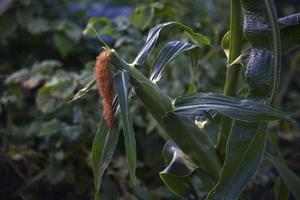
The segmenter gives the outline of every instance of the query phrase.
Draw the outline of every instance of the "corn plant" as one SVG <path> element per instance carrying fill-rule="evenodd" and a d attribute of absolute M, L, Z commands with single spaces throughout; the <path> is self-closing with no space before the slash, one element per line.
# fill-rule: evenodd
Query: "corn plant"
<path fill-rule="evenodd" d="M 300 179 L 284 165 L 284 160 L 277 148 L 276 144 L 268 136 L 268 122 L 276 120 L 293 121 L 288 116 L 274 107 L 279 84 L 281 63 L 281 55 L 299 45 L 300 13 L 278 19 L 273 0 L 231 0 L 230 31 L 223 37 L 222 46 L 228 58 L 226 79 L 224 89 L 224 94 L 195 92 L 191 94 L 172 98 L 163 92 L 158 84 L 164 73 L 165 66 L 182 53 L 189 52 L 193 66 L 199 59 L 199 48 L 211 45 L 208 37 L 194 31 L 189 27 L 177 22 L 169 22 L 157 25 L 149 31 L 145 44 L 131 63 L 124 60 L 117 51 L 106 46 L 103 51 L 98 57 L 95 67 L 95 80 L 77 93 L 73 100 L 79 99 L 97 83 L 103 102 L 103 117 L 99 124 L 99 128 L 94 140 L 92 151 L 92 159 L 96 194 L 94 198 L 99 199 L 102 177 L 111 159 L 119 137 L 120 128 L 123 130 L 127 164 L 132 182 L 136 184 L 136 177 L 137 157 L 135 135 L 129 108 L 129 100 L 137 97 L 152 115 L 164 131 L 168 134 L 169 140 L 165 145 L 162 153 L 166 162 L 166 168 L 159 173 L 161 179 L 173 193 L 184 199 L 230 200 L 239 198 L 246 199 L 244 194 L 251 179 L 255 174 L 263 158 L 270 160 L 278 171 L 280 175 L 276 183 L 275 192 L 276 199 L 288 199 L 290 191 L 295 199 L 300 199 L 299 187 Z M 153 52 L 161 33 L 174 29 L 179 29 L 189 38 L 190 42 L 182 41 L 170 41 L 165 44 L 155 58 L 150 78 L 146 77 L 140 70 Z M 248 95 L 242 98 L 236 98 L 236 90 L 241 66 L 246 66 L 245 81 L 249 86 Z M 215 145 L 212 140 L 211 135 L 204 127 L 205 122 L 218 129 L 218 137 Z M 203 187 L 200 193 L 191 180 L 195 176 L 199 178 Z M 242 44 L 246 41 L 251 44 L 251 48 L 242 53 Z M 216 116 L 221 116 L 221 121 L 216 120 Z M 91 30 L 93 24 L 89 24 L 87 28 Z"/>

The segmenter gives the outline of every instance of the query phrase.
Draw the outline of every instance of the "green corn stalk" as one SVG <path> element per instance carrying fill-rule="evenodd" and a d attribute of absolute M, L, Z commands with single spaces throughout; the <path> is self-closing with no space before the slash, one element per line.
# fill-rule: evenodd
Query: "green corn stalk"
<path fill-rule="evenodd" d="M 207 93 L 207 94 L 198 93 L 194 95 L 172 99 L 161 91 L 155 83 L 159 80 L 163 73 L 165 65 L 178 55 L 186 51 L 191 51 L 195 61 L 199 59 L 199 45 L 178 41 L 168 42 L 161 50 L 154 65 L 154 70 L 149 80 L 136 68 L 141 66 L 149 56 L 157 41 L 161 30 L 172 27 L 181 29 L 194 43 L 210 45 L 208 38 L 194 31 L 190 28 L 180 23 L 174 22 L 169 22 L 153 27 L 150 31 L 146 43 L 133 62 L 129 64 L 121 58 L 115 50 L 110 49 L 110 55 L 113 66 L 121 72 L 116 76 L 117 94 L 115 101 L 115 109 L 118 110 L 113 130 L 107 130 L 102 120 L 94 141 L 92 153 L 96 192 L 96 199 L 100 198 L 100 187 L 103 173 L 111 159 L 118 139 L 120 125 L 122 125 L 125 140 L 126 158 L 132 181 L 135 183 L 136 155 L 134 132 L 129 112 L 129 89 L 141 100 L 143 104 L 169 136 L 175 142 L 179 152 L 183 152 L 181 156 L 173 154 L 173 158 L 183 161 L 192 160 L 196 165 L 191 168 L 184 166 L 190 170 L 182 178 L 177 177 L 180 172 L 169 174 L 169 170 L 176 162 L 171 161 L 169 165 L 161 174 L 161 178 L 176 195 L 183 195 L 187 191 L 195 192 L 192 186 L 186 187 L 189 182 L 189 177 L 192 171 L 197 170 L 194 175 L 199 176 L 206 187 L 207 199 L 235 199 L 243 190 L 255 172 L 262 157 L 265 147 L 267 132 L 267 121 L 280 119 L 289 120 L 283 113 L 257 100 L 258 99 L 265 100 L 268 95 L 266 91 L 262 92 L 255 82 L 249 87 L 253 93 L 246 101 L 218 94 Z M 239 1 L 232 0 L 231 29 L 229 33 L 229 58 L 227 75 L 225 87 L 225 95 L 234 96 L 239 70 L 235 57 L 239 57 L 241 44 L 240 7 Z M 225 116 L 221 123 L 221 131 L 219 135 L 218 154 L 207 133 L 197 126 L 190 116 L 197 116 L 205 114 L 208 119 L 213 120 L 208 112 L 212 110 Z M 271 23 L 274 41 L 275 61 L 275 69 L 271 102 L 272 104 L 278 87 L 280 56 L 279 31 L 275 21 L 274 10 L 267 10 Z M 290 18 L 277 20 L 284 25 L 282 29 L 288 45 L 285 45 L 285 51 L 295 47 L 295 44 L 291 45 L 291 40 L 287 36 L 297 33 L 293 24 L 289 29 Z M 92 81 L 76 95 L 72 101 L 79 99 L 88 92 L 96 82 Z M 286 176 L 282 181 L 289 186 L 294 184 L 287 184 L 287 178 L 291 173 L 279 172 Z M 256 59 L 253 66 L 247 70 L 254 70 L 260 66 Z M 250 1 L 244 0 L 243 5 L 251 5 Z M 269 4 L 272 0 L 265 0 L 266 8 Z M 268 52 L 265 48 L 263 51 L 269 53 L 270 49 L 268 45 Z M 127 78 L 128 74 L 130 78 L 130 86 Z M 226 150 L 225 164 L 221 165 L 224 160 Z M 232 127 L 231 119 L 235 119 Z M 277 169 L 283 170 L 282 166 Z M 261 50 L 258 48 L 253 52 Z M 187 155 L 187 159 L 182 155 Z M 259 3 L 258 0 L 253 2 Z M 231 131 L 228 136 L 231 127 Z"/>

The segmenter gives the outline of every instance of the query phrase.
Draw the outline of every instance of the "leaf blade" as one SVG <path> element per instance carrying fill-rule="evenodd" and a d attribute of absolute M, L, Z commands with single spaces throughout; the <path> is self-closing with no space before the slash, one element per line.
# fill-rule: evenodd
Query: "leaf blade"
<path fill-rule="evenodd" d="M 199 45 L 201 44 L 210 45 L 210 40 L 205 36 L 199 33 L 195 33 L 191 28 L 187 26 L 177 22 L 166 22 L 168 23 L 159 24 L 153 27 L 149 32 L 145 43 L 142 49 L 136 57 L 133 62 L 133 65 L 142 65 L 149 56 L 151 53 L 160 35 L 161 30 L 164 28 L 169 28 L 174 27 L 182 30 L 193 40 Z"/>
<path fill-rule="evenodd" d="M 123 130 L 125 143 L 126 155 L 127 164 L 129 169 L 131 179 L 134 184 L 136 183 L 136 177 L 135 173 L 137 164 L 136 163 L 137 158 L 136 145 L 135 134 L 133 129 L 131 117 L 130 117 L 128 104 L 129 104 L 128 100 L 129 82 L 129 78 L 127 73 L 125 72 L 120 72 L 116 77 L 116 88 L 118 95 L 119 102 L 121 115 L 121 119 L 123 126 Z"/>
<path fill-rule="evenodd" d="M 111 159 L 117 143 L 119 135 L 119 120 L 115 118 L 114 123 L 115 123 L 110 131 L 107 130 L 105 123 L 106 122 L 102 119 L 99 124 L 99 128 L 93 142 L 92 153 L 92 161 L 94 177 L 94 183 L 97 194 L 100 190 L 100 188 L 102 181 L 102 177 Z"/>
<path fill-rule="evenodd" d="M 198 46 L 188 43 L 180 41 L 173 41 L 169 42 L 163 47 L 154 63 L 153 71 L 150 77 L 150 80 L 155 83 L 160 80 L 164 72 L 164 66 L 168 64 L 170 62 L 176 57 L 180 54 L 184 52 L 198 48 Z"/>
<path fill-rule="evenodd" d="M 248 123 L 239 121 L 235 121 L 232 130 L 228 139 L 226 156 L 225 160 L 218 183 L 213 190 L 209 192 L 207 200 L 229 200 L 236 199 L 243 190 L 255 173 L 261 161 L 263 154 L 267 137 L 267 130 L 266 132 L 267 124 L 265 123 Z"/>
<path fill-rule="evenodd" d="M 291 120 L 281 112 L 269 106 L 257 101 L 251 100 L 241 100 L 231 97 L 226 96 L 221 94 L 209 93 L 197 93 L 189 96 L 180 97 L 175 100 L 174 107 L 174 111 L 179 114 L 186 115 L 192 115 L 196 114 L 198 115 L 204 111 L 214 110 L 234 119 L 251 122 L 255 122 L 275 120 L 282 119 Z"/>
<path fill-rule="evenodd" d="M 189 177 L 197 167 L 178 147 L 171 139 L 164 146 L 163 151 L 164 159 L 165 157 L 167 167 L 159 173 L 160 177 L 170 190 L 177 195 L 183 197 L 183 196 L 189 199 L 194 199 L 197 195 L 195 194 L 191 184 L 190 183 L 190 179 Z"/>

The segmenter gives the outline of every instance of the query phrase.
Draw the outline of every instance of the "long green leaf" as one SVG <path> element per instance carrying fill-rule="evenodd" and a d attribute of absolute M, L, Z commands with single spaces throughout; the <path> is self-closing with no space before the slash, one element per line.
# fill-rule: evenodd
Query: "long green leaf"
<path fill-rule="evenodd" d="M 191 28 L 187 26 L 177 22 L 166 22 L 168 23 L 159 24 L 154 27 L 149 31 L 146 42 L 139 53 L 136 57 L 133 62 L 133 65 L 143 65 L 143 64 L 149 56 L 151 53 L 160 35 L 160 31 L 164 28 L 177 28 L 184 31 L 190 38 L 198 44 L 201 44 L 210 45 L 210 40 L 205 36 L 199 33 L 195 33 Z"/>
<path fill-rule="evenodd" d="M 129 78 L 127 73 L 125 72 L 120 72 L 116 77 L 116 88 L 120 107 L 121 117 L 123 128 L 124 138 L 125 142 L 126 156 L 127 163 L 130 173 L 131 179 L 134 184 L 136 183 L 136 177 L 135 173 L 136 169 L 136 162 L 137 158 L 136 147 L 135 134 L 133 129 L 131 117 L 130 117 L 128 104 L 129 104 L 128 100 L 129 82 Z"/>
<path fill-rule="evenodd" d="M 208 194 L 207 200 L 232 200 L 236 199 L 243 190 L 247 184 L 255 173 L 261 161 L 263 154 L 265 146 L 267 134 L 266 127 L 266 123 L 248 123 L 239 121 L 235 121 L 227 143 L 227 148 L 225 161 L 221 173 L 219 181 L 214 189 Z"/>
<path fill-rule="evenodd" d="M 112 129 L 108 131 L 105 124 L 105 121 L 102 119 L 100 122 L 98 131 L 94 139 L 92 150 L 92 160 L 94 177 L 94 181 L 96 192 L 97 193 L 99 193 L 103 175 L 105 170 L 107 167 L 111 159 L 117 143 L 119 135 L 119 119 L 115 119 L 114 122 Z"/>
<path fill-rule="evenodd" d="M 289 190 L 296 200 L 300 200 L 300 192 L 299 188 L 300 184 L 300 178 L 298 177 L 278 158 L 271 156 L 270 159 L 280 174 L 281 177 L 283 181 Z"/>
<path fill-rule="evenodd" d="M 289 119 L 283 113 L 269 106 L 257 101 L 251 100 L 241 100 L 231 97 L 226 96 L 221 94 L 209 93 L 196 93 L 196 94 L 184 97 L 180 97 L 175 100 L 174 107 L 174 111 L 179 114 L 184 115 L 199 115 L 205 111 L 214 110 L 223 114 L 231 118 L 243 121 L 254 122 L 275 120 L 282 119 Z"/>
<path fill-rule="evenodd" d="M 187 51 L 192 50 L 196 48 L 200 48 L 198 46 L 188 43 L 180 41 L 171 41 L 173 42 L 168 42 L 162 49 L 159 54 L 154 64 L 153 71 L 150 77 L 150 80 L 156 83 L 158 81 L 159 81 L 162 76 L 164 72 L 164 66 L 167 64 L 180 54 Z"/>
<path fill-rule="evenodd" d="M 196 195 L 190 181 L 190 176 L 197 167 L 178 147 L 172 140 L 169 140 L 164 146 L 163 150 L 163 154 L 165 158 L 167 166 L 163 171 L 159 173 L 160 177 L 163 181 L 169 188 L 173 192 L 178 196 L 185 197 L 184 199 L 195 199 Z"/>
<path fill-rule="evenodd" d="M 94 85 L 96 85 L 96 81 L 94 80 L 91 81 L 83 88 L 78 91 L 70 101 L 71 102 L 75 101 L 79 99 L 85 95 L 89 90 L 91 90 Z"/>

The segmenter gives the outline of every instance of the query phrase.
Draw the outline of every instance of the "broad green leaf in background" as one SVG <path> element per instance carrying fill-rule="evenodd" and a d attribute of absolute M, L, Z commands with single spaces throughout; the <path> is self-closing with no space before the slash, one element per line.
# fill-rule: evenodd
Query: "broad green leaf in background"
<path fill-rule="evenodd" d="M 226 155 L 224 164 L 221 173 L 220 178 L 217 184 L 213 190 L 208 194 L 207 200 L 235 200 L 244 189 L 251 179 L 255 173 L 261 161 L 263 154 L 265 146 L 267 136 L 266 123 L 249 123 L 238 121 L 234 121 L 232 129 L 227 142 L 226 151 Z"/>
<path fill-rule="evenodd" d="M 142 29 L 140 30 L 145 30 L 148 26 L 149 24 L 152 20 L 153 19 L 155 10 L 153 6 L 149 5 L 143 5 L 138 7 L 136 7 L 131 19 L 132 20 L 132 24 L 137 28 Z"/>
<path fill-rule="evenodd" d="M 14 13 L 7 12 L 2 15 L 1 14 L 0 21 L 0 40 L 3 41 L 13 33 L 17 28 L 16 17 L 15 19 Z"/>
<path fill-rule="evenodd" d="M 36 102 L 38 109 L 44 113 L 48 114 L 54 112 L 60 108 L 74 92 L 76 85 L 75 81 L 68 75 L 63 71 L 58 71 L 56 75 L 42 87 L 39 89 L 36 98 Z"/>
<path fill-rule="evenodd" d="M 63 106 L 64 104 L 60 99 L 56 98 L 51 95 L 51 91 L 53 88 L 53 86 L 46 86 L 39 89 L 37 94 L 36 99 L 37 108 L 43 113 L 52 113 L 54 112 Z"/>
<path fill-rule="evenodd" d="M 191 161 L 177 146 L 171 139 L 164 146 L 163 151 L 163 155 L 165 159 L 165 162 L 167 166 L 163 171 L 159 173 L 160 177 L 163 181 L 169 188 L 173 192 L 177 195 L 186 199 L 195 199 L 197 196 L 192 185 L 190 180 L 190 176 L 198 166 Z"/>
<path fill-rule="evenodd" d="M 86 28 L 83 30 L 83 34 L 88 35 L 93 35 L 96 33 L 91 29 L 95 29 L 99 34 L 104 35 L 110 35 L 112 33 L 111 20 L 112 19 L 101 17 L 94 17 L 89 19 Z"/>
<path fill-rule="evenodd" d="M 132 182 L 135 184 L 136 182 L 136 176 L 135 174 L 137 162 L 137 158 L 135 134 L 133 129 L 132 120 L 129 113 L 129 98 L 128 94 L 129 90 L 129 78 L 127 73 L 126 72 L 122 72 L 118 74 L 117 74 L 115 80 L 116 89 L 117 91 L 120 108 L 122 124 L 124 136 L 126 153 L 126 158 Z"/>
<path fill-rule="evenodd" d="M 226 96 L 221 94 L 209 93 L 198 93 L 188 96 L 180 97 L 176 98 L 174 104 L 174 111 L 179 114 L 191 116 L 200 114 L 204 111 L 214 110 L 234 119 L 245 121 L 253 122 L 266 121 L 274 120 L 283 119 L 289 120 L 289 118 L 279 111 L 269 106 L 257 101 L 251 100 L 241 100 L 231 97 Z"/>
<path fill-rule="evenodd" d="M 99 128 L 97 133 L 94 139 L 92 150 L 92 161 L 94 177 L 94 183 L 96 191 L 96 197 L 99 196 L 100 187 L 102 182 L 102 177 L 104 173 L 105 170 L 110 162 L 116 146 L 118 140 L 119 134 L 119 119 L 115 117 L 113 126 L 109 132 L 107 129 L 105 123 L 106 122 L 102 119 L 99 124 Z"/>
<path fill-rule="evenodd" d="M 296 200 L 300 200 L 300 192 L 299 188 L 300 184 L 300 178 L 289 169 L 279 158 L 273 156 L 269 156 L 270 160 L 274 165 L 279 173 L 281 178 L 288 189 Z"/>
<path fill-rule="evenodd" d="M 139 53 L 136 57 L 133 62 L 133 65 L 140 65 L 140 67 L 144 63 L 151 53 L 160 35 L 160 31 L 164 28 L 177 28 L 185 32 L 189 38 L 193 41 L 198 45 L 202 45 L 202 44 L 206 45 L 210 45 L 210 40 L 205 36 L 199 33 L 195 33 L 191 28 L 187 26 L 177 22 L 166 22 L 168 23 L 159 24 L 154 27 L 149 31 L 146 42 Z"/>
<path fill-rule="evenodd" d="M 39 17 L 37 18 L 36 18 L 30 21 L 30 22 L 27 26 L 28 31 L 33 34 L 38 34 L 46 32 L 50 30 L 51 29 L 50 22 L 48 21 L 44 18 Z"/>
<path fill-rule="evenodd" d="M 188 43 L 180 41 L 171 41 L 173 42 L 168 42 L 162 49 L 156 59 L 154 64 L 152 73 L 150 77 L 150 80 L 155 83 L 160 80 L 164 72 L 164 67 L 176 57 L 180 54 L 187 51 L 192 50 L 196 48 L 200 48 L 198 46 Z"/>
<path fill-rule="evenodd" d="M 62 57 L 66 57 L 73 49 L 73 48 L 75 45 L 74 41 L 69 38 L 65 33 L 61 32 L 58 32 L 54 34 L 54 39 L 53 37 L 55 47 L 57 48 Z"/>
<path fill-rule="evenodd" d="M 66 34 L 70 40 L 71 39 L 74 43 L 78 43 L 80 39 L 82 32 L 81 28 L 71 21 L 67 20 L 59 20 L 51 23 L 51 26 L 53 30 L 60 31 Z"/>
<path fill-rule="evenodd" d="M 91 81 L 83 88 L 78 91 L 74 96 L 70 102 L 76 101 L 77 100 L 84 96 L 88 91 L 92 89 L 95 84 L 96 86 L 96 82 L 97 81 L 93 80 Z"/>

